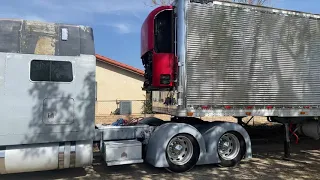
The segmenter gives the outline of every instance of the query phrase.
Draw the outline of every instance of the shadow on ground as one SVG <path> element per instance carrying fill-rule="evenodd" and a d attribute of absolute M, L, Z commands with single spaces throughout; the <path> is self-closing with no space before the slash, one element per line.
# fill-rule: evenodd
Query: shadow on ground
<path fill-rule="evenodd" d="M 152 179 L 184 179 L 188 180 L 205 179 L 297 179 L 318 179 L 320 176 L 319 167 L 320 169 L 320 163 L 318 160 L 320 156 L 320 143 L 312 139 L 302 138 L 298 145 L 292 143 L 292 161 L 287 161 L 283 160 L 283 145 L 281 139 L 281 130 L 276 127 L 259 135 L 255 142 L 254 130 L 258 132 L 260 127 L 254 127 L 257 129 L 251 129 L 253 142 L 253 159 L 242 161 L 237 167 L 231 168 L 222 168 L 215 165 L 211 165 L 199 166 L 193 169 L 192 171 L 180 174 L 172 174 L 163 169 L 155 168 L 147 164 L 107 167 L 99 157 L 96 157 L 92 166 L 79 169 L 73 169 L 53 171 L 7 175 L 3 175 L 0 179 L 2 180 L 17 179 L 31 179 L 35 180 L 46 179 L 125 179 L 135 179 L 139 180 Z"/>

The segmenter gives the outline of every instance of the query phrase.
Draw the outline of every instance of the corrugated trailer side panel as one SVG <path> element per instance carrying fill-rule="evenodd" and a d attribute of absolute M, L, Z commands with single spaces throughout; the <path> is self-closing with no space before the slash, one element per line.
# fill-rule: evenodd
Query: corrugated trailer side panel
<path fill-rule="evenodd" d="M 222 106 L 228 105 L 237 106 L 249 105 L 260 106 L 270 105 L 277 106 L 291 106 L 320 105 L 320 16 L 272 9 L 231 3 L 214 2 L 209 4 L 189 3 L 187 9 L 187 55 L 186 59 L 187 67 L 187 106 L 203 105 Z"/>

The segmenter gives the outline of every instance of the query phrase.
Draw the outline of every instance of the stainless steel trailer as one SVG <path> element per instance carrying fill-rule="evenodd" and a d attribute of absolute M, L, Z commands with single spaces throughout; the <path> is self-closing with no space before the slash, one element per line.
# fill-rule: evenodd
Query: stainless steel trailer
<path fill-rule="evenodd" d="M 320 94 L 319 82 L 320 76 L 318 70 L 320 66 L 320 27 L 320 15 L 286 10 L 235 3 L 210 0 L 178 0 L 172 9 L 176 18 L 176 27 L 171 30 L 176 32 L 175 54 L 178 60 L 176 82 L 174 87 L 175 91 L 153 91 L 154 109 L 158 112 L 181 116 L 203 117 L 208 116 L 235 116 L 240 117 L 249 116 L 302 117 L 319 116 Z M 163 104 L 166 97 L 175 98 L 175 104 Z"/>
<path fill-rule="evenodd" d="M 207 116 L 232 116 L 238 119 L 239 124 L 243 124 L 242 117 L 261 116 L 267 117 L 269 121 L 279 122 L 284 124 L 286 135 L 285 157 L 289 157 L 290 134 L 289 129 L 290 124 L 296 125 L 293 132 L 298 132 L 316 139 L 320 139 L 320 122 L 318 118 L 320 114 L 320 74 L 318 70 L 320 66 L 320 15 L 274 8 L 214 0 L 176 0 L 172 5 L 159 7 L 150 13 L 142 28 L 142 35 L 141 58 L 146 70 L 144 89 L 152 92 L 152 107 L 155 112 L 168 114 L 173 116 L 172 120 L 180 122 L 186 122 Z"/>

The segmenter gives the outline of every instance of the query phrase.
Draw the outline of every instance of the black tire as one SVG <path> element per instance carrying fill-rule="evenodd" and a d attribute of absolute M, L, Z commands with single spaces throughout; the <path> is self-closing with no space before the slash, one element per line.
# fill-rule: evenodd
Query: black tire
<path fill-rule="evenodd" d="M 177 165 L 171 162 L 171 161 L 168 156 L 167 149 L 166 151 L 166 159 L 169 165 L 170 166 L 165 169 L 169 171 L 169 172 L 178 173 L 186 172 L 191 170 L 197 163 L 199 158 L 200 152 L 200 148 L 198 143 L 196 139 L 192 136 L 188 134 L 179 134 L 175 136 L 172 139 L 178 136 L 183 136 L 187 138 L 191 141 L 193 149 L 193 153 L 189 161 L 187 162 L 183 165 Z M 169 143 L 168 145 L 167 143 L 166 150 L 168 147 Z"/>
<path fill-rule="evenodd" d="M 151 126 L 159 126 L 165 123 L 166 122 L 162 120 L 154 117 L 149 117 L 145 118 L 138 122 L 140 123 L 137 124 L 143 124 Z"/>
<path fill-rule="evenodd" d="M 235 132 L 226 132 L 235 135 L 239 141 L 240 145 L 240 150 L 236 157 L 230 160 L 226 160 L 222 157 L 220 156 L 218 152 L 217 152 L 219 156 L 220 160 L 221 161 L 219 165 L 223 167 L 233 167 L 238 165 L 243 158 L 245 154 L 246 150 L 246 147 L 244 139 L 239 133 Z M 223 135 L 220 137 L 221 138 Z M 218 148 L 218 143 L 217 146 Z"/>

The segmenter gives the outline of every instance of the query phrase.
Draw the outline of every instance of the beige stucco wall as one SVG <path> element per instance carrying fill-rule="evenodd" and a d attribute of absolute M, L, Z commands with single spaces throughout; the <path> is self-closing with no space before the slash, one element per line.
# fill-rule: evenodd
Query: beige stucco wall
<path fill-rule="evenodd" d="M 141 113 L 143 102 L 141 101 L 145 100 L 145 91 L 142 91 L 142 89 L 144 78 L 139 75 L 122 69 L 100 61 L 97 61 L 96 70 L 97 92 L 96 115 L 104 115 L 109 114 L 117 109 L 116 100 L 132 100 L 132 113 L 135 114 Z"/>

